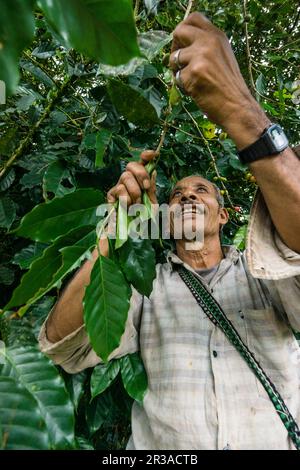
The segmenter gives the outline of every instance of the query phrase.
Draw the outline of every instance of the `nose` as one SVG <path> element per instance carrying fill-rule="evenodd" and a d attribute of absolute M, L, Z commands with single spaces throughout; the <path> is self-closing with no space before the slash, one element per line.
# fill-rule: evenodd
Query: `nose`
<path fill-rule="evenodd" d="M 187 191 L 181 195 L 180 201 L 183 203 L 186 203 L 190 201 L 192 202 L 197 200 L 197 199 L 196 195 L 193 192 Z"/>

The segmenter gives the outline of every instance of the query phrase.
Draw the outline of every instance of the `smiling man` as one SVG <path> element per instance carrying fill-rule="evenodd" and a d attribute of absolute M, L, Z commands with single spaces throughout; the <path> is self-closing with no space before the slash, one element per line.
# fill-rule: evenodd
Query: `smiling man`
<path fill-rule="evenodd" d="M 289 146 L 280 126 L 272 124 L 251 95 L 242 77 L 226 36 L 199 13 L 193 13 L 175 29 L 170 63 L 178 83 L 213 121 L 224 128 L 236 144 L 242 161 L 248 163 L 258 182 L 259 189 L 251 211 L 246 250 L 243 254 L 231 246 L 221 246 L 220 231 L 229 218 L 220 194 L 213 184 L 201 176 L 190 176 L 178 182 L 171 193 L 170 207 L 176 204 L 182 209 L 182 220 L 193 228 L 198 215 L 204 216 L 204 241 L 200 248 L 186 249 L 186 239 L 175 239 L 176 250 L 168 254 L 166 262 L 157 266 L 157 273 L 150 298 L 144 297 L 133 289 L 127 324 L 119 347 L 111 355 L 109 360 L 140 350 L 148 377 L 148 389 L 142 405 L 135 402 L 132 411 L 132 433 L 127 449 L 292 449 L 300 438 L 296 423 L 284 419 L 291 414 L 300 423 L 300 367 L 299 347 L 292 331 L 300 331 L 300 166 L 299 159 Z M 40 339 L 41 349 L 71 374 L 101 362 L 91 347 L 83 325 L 82 300 L 94 261 L 87 261 L 66 288 L 41 330 Z M 271 381 L 270 393 L 277 389 L 286 407 L 286 413 L 279 413 L 261 382 L 240 353 L 224 333 L 207 315 L 179 273 L 182 266 L 205 286 L 206 291 L 216 299 L 242 340 Z M 155 155 L 151 150 L 141 154 L 141 162 L 129 163 L 117 184 L 108 192 L 108 201 L 113 202 L 122 196 L 126 198 L 129 205 L 140 201 L 142 188 L 147 190 L 152 203 L 156 203 L 155 177 L 150 178 L 143 165 Z M 107 256 L 107 241 L 101 240 L 100 251 Z"/>

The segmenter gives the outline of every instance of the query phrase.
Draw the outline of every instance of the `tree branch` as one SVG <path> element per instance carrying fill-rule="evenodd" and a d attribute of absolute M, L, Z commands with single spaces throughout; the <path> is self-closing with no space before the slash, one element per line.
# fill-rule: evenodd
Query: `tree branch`
<path fill-rule="evenodd" d="M 24 152 L 29 146 L 32 142 L 33 137 L 44 121 L 49 115 L 53 109 L 56 102 L 59 100 L 69 83 L 72 79 L 72 77 L 67 77 L 63 82 L 60 88 L 51 92 L 51 98 L 44 111 L 39 119 L 31 129 L 28 133 L 26 137 L 22 140 L 17 148 L 8 160 L 3 166 L 0 172 L 0 178 L 2 178 L 10 167 L 14 164 L 16 160 L 22 156 Z"/>
<path fill-rule="evenodd" d="M 247 8 L 247 0 L 243 0 L 243 8 L 244 26 L 245 30 L 246 48 L 247 62 L 248 66 L 248 70 L 250 82 L 250 88 L 253 95 L 255 95 L 256 89 L 252 71 L 252 63 L 250 46 L 249 41 L 248 27 Z"/>

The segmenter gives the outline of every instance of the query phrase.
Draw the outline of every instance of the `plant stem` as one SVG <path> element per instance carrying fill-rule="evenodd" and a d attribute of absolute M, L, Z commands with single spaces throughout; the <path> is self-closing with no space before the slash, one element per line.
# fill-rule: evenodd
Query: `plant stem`
<path fill-rule="evenodd" d="M 61 86 L 58 90 L 53 90 L 52 97 L 47 105 L 44 110 L 44 111 L 39 119 L 31 129 L 28 133 L 26 137 L 21 141 L 19 145 L 15 151 L 8 160 L 3 166 L 0 172 L 0 178 L 2 178 L 10 167 L 14 164 L 16 160 L 22 156 L 24 152 L 32 142 L 34 134 L 35 134 L 42 124 L 52 111 L 55 104 L 61 96 L 68 85 L 72 77 L 67 77 L 63 82 Z"/>
<path fill-rule="evenodd" d="M 185 12 L 184 19 L 185 20 L 189 15 L 193 6 L 193 1 L 195 0 L 189 0 L 189 2 Z"/>
<path fill-rule="evenodd" d="M 247 0 L 243 0 L 243 6 L 244 26 L 245 30 L 246 48 L 247 62 L 248 66 L 248 70 L 250 82 L 250 86 L 252 94 L 254 95 L 256 91 L 256 87 L 254 81 L 252 70 L 252 63 L 250 47 L 249 41 L 248 26 L 248 21 L 246 20 L 247 10 Z"/>

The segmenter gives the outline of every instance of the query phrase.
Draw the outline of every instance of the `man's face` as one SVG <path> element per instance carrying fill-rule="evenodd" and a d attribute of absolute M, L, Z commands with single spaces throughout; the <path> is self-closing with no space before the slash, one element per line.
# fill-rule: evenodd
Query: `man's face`
<path fill-rule="evenodd" d="M 220 226 L 226 223 L 228 219 L 228 214 L 226 209 L 220 207 L 216 197 L 216 192 L 213 184 L 204 178 L 197 176 L 190 176 L 178 181 L 171 193 L 169 203 L 171 210 L 171 233 L 174 234 L 174 226 L 178 220 L 177 215 L 173 216 L 172 212 L 176 205 L 181 208 L 180 215 L 183 227 L 188 226 L 188 231 L 193 230 L 194 232 L 199 229 L 199 221 L 201 216 L 204 227 L 200 227 L 204 232 L 204 237 L 219 234 Z"/>

